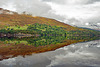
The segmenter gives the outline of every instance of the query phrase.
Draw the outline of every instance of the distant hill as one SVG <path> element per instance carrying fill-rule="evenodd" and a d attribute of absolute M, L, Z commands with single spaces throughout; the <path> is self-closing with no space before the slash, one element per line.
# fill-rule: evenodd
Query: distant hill
<path fill-rule="evenodd" d="M 81 28 L 91 30 L 93 30 L 100 31 L 99 29 L 94 29 L 83 27 L 78 27 Z"/>

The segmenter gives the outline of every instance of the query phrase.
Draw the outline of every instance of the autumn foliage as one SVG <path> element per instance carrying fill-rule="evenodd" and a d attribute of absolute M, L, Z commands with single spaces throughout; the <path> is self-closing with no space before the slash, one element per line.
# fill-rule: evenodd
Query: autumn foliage
<path fill-rule="evenodd" d="M 0 27 L 11 26 L 20 25 L 18 26 L 23 26 L 29 24 L 29 25 L 32 24 L 36 23 L 49 25 L 52 26 L 57 26 L 66 28 L 66 30 L 76 30 L 80 28 L 73 27 L 69 25 L 58 21 L 53 19 L 43 17 L 28 15 L 30 14 L 19 14 L 16 12 L 10 12 L 9 10 L 5 10 L 4 11 L 1 7 L 0 10 L 3 10 L 3 11 L 0 15 Z"/>

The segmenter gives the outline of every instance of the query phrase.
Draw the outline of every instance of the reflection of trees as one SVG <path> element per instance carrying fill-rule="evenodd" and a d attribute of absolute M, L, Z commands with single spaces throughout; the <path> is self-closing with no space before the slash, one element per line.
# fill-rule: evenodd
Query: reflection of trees
<path fill-rule="evenodd" d="M 63 36 L 43 36 L 45 37 L 40 37 L 33 39 L 31 39 L 27 40 L 28 43 L 35 46 L 42 46 L 52 44 L 62 43 L 64 40 L 67 40 L 67 38 L 71 40 L 86 40 L 87 41 L 92 40 L 99 39 L 99 37 L 91 37 L 93 36 L 89 37 L 85 36 L 81 37 L 77 36 L 79 37 L 71 36 L 65 36 L 67 37 Z"/>
<path fill-rule="evenodd" d="M 100 39 L 100 37 L 96 36 L 95 37 L 93 36 L 68 36 L 69 39 L 74 40 L 91 40 Z"/>
<path fill-rule="evenodd" d="M 54 36 L 46 36 L 44 37 L 40 37 L 35 39 L 31 39 L 27 40 L 28 43 L 35 46 L 42 46 L 51 44 L 55 44 L 63 42 L 64 39 L 65 41 L 66 37 L 62 36 L 56 36 L 58 37 Z"/>
<path fill-rule="evenodd" d="M 40 37 L 30 37 L 26 38 L 28 37 L 21 38 L 17 38 L 11 37 L 7 38 L 9 37 L 4 37 L 0 38 L 0 41 L 4 41 L 2 42 L 8 41 L 8 44 L 11 40 L 12 42 L 16 41 L 18 45 L 19 43 L 20 45 L 21 41 L 23 41 L 27 43 L 26 45 L 32 45 L 36 47 L 40 46 L 44 46 L 47 45 L 60 43 L 65 42 L 63 41 L 68 39 L 71 40 L 82 40 L 87 41 L 92 40 L 99 39 L 99 37 L 94 37 L 90 36 L 92 37 L 82 36 L 42 36 Z"/>
<path fill-rule="evenodd" d="M 24 38 L 19 38 L 9 37 L 11 38 L 6 37 L 0 38 L 0 41 L 9 41 L 7 42 L 12 41 L 18 41 L 19 44 L 21 40 L 22 41 L 27 41 L 28 43 L 29 44 L 37 47 L 38 46 L 43 46 L 51 44 L 55 44 L 63 42 L 64 39 L 65 41 L 66 37 L 64 36 L 45 36 L 41 37 L 34 37 L 36 38 L 32 37 L 26 38 L 28 37 Z"/>

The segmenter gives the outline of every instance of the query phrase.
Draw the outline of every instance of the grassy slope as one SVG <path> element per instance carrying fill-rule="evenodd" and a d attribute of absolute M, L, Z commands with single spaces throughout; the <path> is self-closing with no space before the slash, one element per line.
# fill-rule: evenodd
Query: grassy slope
<path fill-rule="evenodd" d="M 56 20 L 42 17 L 33 17 L 28 15 L 18 14 L 0 14 L 0 28 L 4 28 L 6 26 L 16 26 L 14 25 L 24 26 L 24 25 L 37 23 L 49 25 L 53 26 L 57 26 L 66 28 L 66 30 L 76 30 L 81 29 L 79 30 L 83 30 L 85 29 L 76 28 L 78 27 L 73 27 L 67 24 L 62 23 Z"/>

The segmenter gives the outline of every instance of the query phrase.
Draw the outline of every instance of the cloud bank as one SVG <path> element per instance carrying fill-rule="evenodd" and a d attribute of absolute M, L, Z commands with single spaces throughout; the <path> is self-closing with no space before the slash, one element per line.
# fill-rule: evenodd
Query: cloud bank
<path fill-rule="evenodd" d="M 66 18 L 64 21 L 66 23 L 73 25 L 84 26 L 88 26 L 92 24 L 94 24 L 99 25 L 100 21 L 99 16 L 100 18 L 100 13 L 99 15 L 100 11 L 100 0 L 48 0 L 50 1 L 46 0 L 42 0 L 44 1 L 49 5 L 50 5 L 52 9 L 52 13 L 54 13 L 54 14 L 62 16 Z"/>
<path fill-rule="evenodd" d="M 14 11 L 16 11 L 20 13 L 24 11 L 26 11 L 28 13 L 32 14 L 36 16 L 41 16 L 51 18 L 62 21 L 65 23 L 72 25 L 80 26 L 89 27 L 95 27 L 99 28 L 100 26 L 100 18 L 99 20 L 100 14 L 99 15 L 100 11 L 100 0 L 8 0 L 10 1 L 6 0 L 0 0 L 0 7 Z"/>

